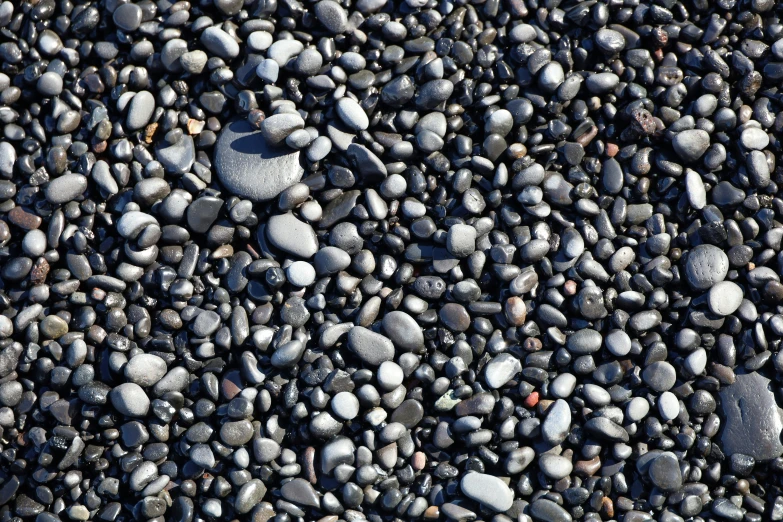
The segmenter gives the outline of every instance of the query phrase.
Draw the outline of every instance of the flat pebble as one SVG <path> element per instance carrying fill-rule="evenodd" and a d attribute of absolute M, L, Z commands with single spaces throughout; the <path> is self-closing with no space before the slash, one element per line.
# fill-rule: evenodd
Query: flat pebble
<path fill-rule="evenodd" d="M 228 125 L 221 133 L 216 145 L 215 158 L 216 173 L 222 184 L 231 192 L 241 197 L 256 201 L 267 201 L 276 197 L 284 190 L 298 182 L 304 174 L 299 164 L 299 152 L 287 150 L 283 147 L 275 148 L 269 146 L 259 131 L 255 130 L 244 120 L 236 120 Z"/>

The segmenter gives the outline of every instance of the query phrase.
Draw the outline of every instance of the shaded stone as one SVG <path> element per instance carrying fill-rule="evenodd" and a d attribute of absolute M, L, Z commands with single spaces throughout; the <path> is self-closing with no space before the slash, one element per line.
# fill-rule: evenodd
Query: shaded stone
<path fill-rule="evenodd" d="M 265 140 L 260 131 L 256 130 L 243 118 L 229 123 L 222 131 L 215 147 L 215 167 L 219 181 L 233 194 L 255 201 L 267 201 L 276 197 L 284 190 L 298 182 L 302 177 L 303 171 L 299 163 L 299 152 L 283 147 L 273 147 Z"/>
<path fill-rule="evenodd" d="M 721 448 L 728 456 L 738 453 L 751 456 L 758 461 L 766 461 L 783 455 L 783 443 L 781 443 L 781 433 L 783 429 L 783 421 L 771 387 L 771 381 L 757 372 L 736 375 L 735 383 L 722 387 L 718 395 L 720 400 L 719 410 L 722 420 L 722 430 L 720 436 Z"/>

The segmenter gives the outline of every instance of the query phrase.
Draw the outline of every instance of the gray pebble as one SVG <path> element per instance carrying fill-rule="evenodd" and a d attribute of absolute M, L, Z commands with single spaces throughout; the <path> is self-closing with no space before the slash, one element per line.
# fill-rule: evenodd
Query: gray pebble
<path fill-rule="evenodd" d="M 502 513 L 509 510 L 513 504 L 514 494 L 512 490 L 498 477 L 491 475 L 473 472 L 464 475 L 460 481 L 460 489 L 467 497 L 496 512 Z"/>
<path fill-rule="evenodd" d="M 215 166 L 218 177 L 223 185 L 236 195 L 256 201 L 266 201 L 277 197 L 282 191 L 298 182 L 302 176 L 303 172 L 299 164 L 299 153 L 269 146 L 259 131 L 255 131 L 245 120 L 234 120 L 222 131 L 217 143 L 215 153 Z"/>
<path fill-rule="evenodd" d="M 672 141 L 673 148 L 680 158 L 687 162 L 695 162 L 706 152 L 710 144 L 710 136 L 706 131 L 698 129 L 686 130 L 680 132 L 675 135 Z"/>
<path fill-rule="evenodd" d="M 280 215 L 276 215 L 269 218 L 266 231 L 270 243 L 284 252 L 306 259 L 313 257 L 318 251 L 318 241 L 314 230 L 310 225 L 301 221 L 290 212 Z"/>
<path fill-rule="evenodd" d="M 202 33 L 199 41 L 206 47 L 208 51 L 221 58 L 230 59 L 236 58 L 240 52 L 240 48 L 236 40 L 223 30 L 216 26 L 212 26 L 205 29 Z"/>
<path fill-rule="evenodd" d="M 112 404 L 117 411 L 123 415 L 131 417 L 143 417 L 147 415 L 150 405 L 150 400 L 141 387 L 137 384 L 128 382 L 118 385 L 110 392 L 109 396 Z"/>
<path fill-rule="evenodd" d="M 355 326 L 349 331 L 347 339 L 348 346 L 362 361 L 371 366 L 377 366 L 386 361 L 391 361 L 394 356 L 394 346 L 389 338 L 360 326 Z"/>

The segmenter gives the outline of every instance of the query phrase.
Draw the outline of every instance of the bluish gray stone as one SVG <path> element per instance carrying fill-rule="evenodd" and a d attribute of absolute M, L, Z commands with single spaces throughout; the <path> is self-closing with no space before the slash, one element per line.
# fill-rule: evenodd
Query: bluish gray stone
<path fill-rule="evenodd" d="M 215 168 L 219 180 L 231 193 L 255 201 L 267 201 L 276 197 L 285 189 L 297 183 L 302 178 L 303 170 L 299 163 L 299 152 L 290 150 L 283 146 L 277 147 L 272 146 L 265 140 L 260 131 L 256 130 L 244 119 L 239 119 L 228 124 L 221 133 L 215 148 Z"/>
<path fill-rule="evenodd" d="M 726 455 L 741 454 L 750 456 L 759 461 L 766 461 L 783 455 L 783 443 L 781 443 L 781 434 L 783 427 L 782 413 L 776 401 L 770 380 L 757 372 L 737 374 L 735 383 L 722 387 L 719 393 L 720 403 L 719 413 L 722 419 L 722 430 L 720 434 L 721 449 Z"/>

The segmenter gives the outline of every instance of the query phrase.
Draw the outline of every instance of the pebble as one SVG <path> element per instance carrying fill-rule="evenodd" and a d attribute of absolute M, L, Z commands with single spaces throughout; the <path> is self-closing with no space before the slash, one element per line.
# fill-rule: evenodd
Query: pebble
<path fill-rule="evenodd" d="M 369 126 L 369 120 L 366 114 L 359 104 L 351 98 L 343 97 L 337 101 L 335 106 L 337 113 L 342 121 L 351 129 L 355 131 L 359 131 L 366 130 Z M 329 0 L 323 0 L 316 5 L 328 4 L 338 4 Z"/>
<path fill-rule="evenodd" d="M 303 172 L 299 164 L 299 152 L 287 150 L 283 147 L 275 148 L 269 146 L 259 131 L 253 129 L 243 118 L 232 122 L 225 127 L 217 141 L 215 153 L 215 166 L 218 179 L 232 194 L 255 201 L 268 201 L 275 198 L 286 189 L 297 183 L 302 178 Z"/>
<path fill-rule="evenodd" d="M 713 245 L 703 244 L 695 247 L 689 252 L 685 266 L 685 272 L 688 282 L 694 289 L 701 290 L 708 290 L 718 283 L 724 281 L 729 269 L 729 262 L 728 257 L 724 251 Z"/>
<path fill-rule="evenodd" d="M 143 387 L 154 386 L 167 372 L 167 367 L 165 361 L 161 358 L 155 355 L 142 353 L 130 358 L 124 369 L 125 377 L 131 382 Z"/>
<path fill-rule="evenodd" d="M 761 462 L 779 457 L 783 454 L 783 444 L 780 439 L 783 428 L 783 421 L 769 379 L 756 372 L 737 374 L 733 384 L 721 388 L 719 395 L 722 428 L 720 438 L 721 448 L 729 456 L 736 454 L 747 455 Z"/>
<path fill-rule="evenodd" d="M 314 5 L 314 13 L 319 22 L 331 32 L 336 34 L 340 34 L 346 32 L 349 26 L 348 16 L 340 4 L 332 0 L 321 0 Z"/>
<path fill-rule="evenodd" d="M 541 424 L 541 433 L 544 441 L 553 446 L 556 446 L 564 441 L 570 429 L 571 421 L 571 411 L 567 402 L 562 399 L 558 399 L 549 407 L 546 418 Z"/>
<path fill-rule="evenodd" d="M 763 150 L 769 145 L 770 141 L 768 134 L 761 129 L 756 127 L 747 127 L 740 135 L 740 144 L 745 148 L 749 150 Z"/>
<path fill-rule="evenodd" d="M 155 110 L 155 100 L 153 95 L 148 91 L 141 91 L 133 96 L 128 106 L 128 111 L 126 121 L 126 125 L 129 130 L 136 130 L 144 128 L 149 122 Z"/>
<path fill-rule="evenodd" d="M 241 486 L 234 502 L 234 507 L 237 513 L 242 514 L 248 513 L 255 508 L 264 497 L 268 489 L 260 479 L 252 479 Z"/>
<path fill-rule="evenodd" d="M 336 394 L 331 401 L 331 409 L 338 417 L 344 420 L 352 420 L 359 414 L 360 408 L 359 400 L 351 392 L 343 391 Z"/>
<path fill-rule="evenodd" d="M 460 489 L 466 496 L 493 511 L 501 513 L 508 511 L 512 506 L 514 498 L 514 493 L 501 479 L 495 476 L 474 472 L 465 474 L 460 481 Z"/>
<path fill-rule="evenodd" d="M 477 235 L 475 228 L 471 226 L 462 224 L 454 224 L 449 229 L 446 240 L 446 246 L 449 253 L 458 258 L 464 258 L 475 252 Z"/>
<path fill-rule="evenodd" d="M 86 177 L 78 174 L 65 174 L 50 181 L 45 191 L 47 201 L 55 205 L 61 205 L 71 201 L 83 194 L 87 187 L 88 181 Z"/>
<path fill-rule="evenodd" d="M 308 259 L 314 256 L 318 251 L 318 241 L 315 233 L 312 227 L 308 224 L 301 221 L 294 214 L 290 213 L 272 216 L 269 220 L 266 232 L 270 243 L 283 251 L 301 258 Z"/>
<path fill-rule="evenodd" d="M 563 456 L 559 455 L 545 453 L 539 457 L 538 462 L 539 467 L 544 475 L 553 480 L 559 480 L 569 476 L 573 470 L 573 466 L 570 460 Z"/>
<path fill-rule="evenodd" d="M 679 459 L 673 453 L 665 452 L 655 458 L 650 465 L 648 471 L 650 479 L 654 485 L 665 491 L 674 491 L 678 489 L 682 486 L 682 478 Z"/>
<path fill-rule="evenodd" d="M 424 336 L 422 330 L 416 322 L 415 319 L 405 312 L 397 310 L 385 314 L 382 324 L 384 331 L 388 337 L 394 344 L 398 348 L 405 351 L 417 352 L 424 348 Z"/>
<path fill-rule="evenodd" d="M 109 395 L 113 406 L 120 414 L 131 417 L 143 417 L 147 415 L 150 407 L 150 402 L 149 398 L 138 384 L 130 382 L 119 385 L 114 388 Z"/>
<path fill-rule="evenodd" d="M 281 113 L 275 114 L 264 119 L 260 126 L 260 131 L 261 135 L 270 146 L 280 146 L 291 133 L 304 127 L 304 122 L 299 114 Z"/>
<path fill-rule="evenodd" d="M 672 141 L 672 146 L 679 157 L 684 161 L 688 163 L 694 162 L 701 158 L 710 146 L 710 136 L 706 131 L 699 129 L 683 130 L 676 134 Z"/>
<path fill-rule="evenodd" d="M 234 38 L 222 29 L 216 26 L 212 26 L 206 28 L 201 34 L 200 41 L 208 51 L 212 53 L 216 56 L 225 59 L 231 59 L 237 57 L 240 53 L 240 49 L 239 45 Z"/>
<path fill-rule="evenodd" d="M 727 316 L 732 314 L 737 311 L 743 301 L 744 295 L 742 288 L 732 281 L 721 281 L 712 286 L 709 291 L 707 297 L 707 303 L 710 310 L 715 314 L 721 316 Z"/>
<path fill-rule="evenodd" d="M 622 357 L 628 355 L 632 348 L 632 341 L 629 335 L 624 330 L 613 330 L 603 339 L 607 349 L 615 356 Z"/>
<path fill-rule="evenodd" d="M 192 521 L 247 518 L 257 522 L 422 520 L 646 521 L 783 519 L 781 417 L 778 400 L 782 241 L 777 148 L 783 121 L 777 87 L 783 77 L 783 40 L 772 0 L 700 2 L 443 2 L 374 0 L 294 2 L 218 0 L 196 2 L 0 0 L 0 432 L 3 441 L 0 498 L 4 520 Z"/>
<path fill-rule="evenodd" d="M 678 399 L 673 393 L 666 391 L 661 394 L 658 399 L 658 408 L 662 417 L 666 422 L 677 418 L 680 412 L 680 407 Z"/>
<path fill-rule="evenodd" d="M 134 32 L 140 27 L 143 17 L 143 12 L 140 6 L 130 3 L 119 5 L 114 11 L 112 18 L 115 25 L 120 29 L 126 32 Z"/>
<path fill-rule="evenodd" d="M 62 93 L 63 87 L 63 78 L 55 72 L 51 71 L 47 71 L 41 75 L 37 82 L 36 87 L 39 93 L 47 97 L 58 96 Z"/>
<path fill-rule="evenodd" d="M 314 283 L 316 279 L 316 272 L 312 264 L 302 261 L 294 261 L 286 270 L 286 275 L 289 282 L 296 286 L 303 287 L 307 287 Z"/>
<path fill-rule="evenodd" d="M 668 391 L 674 386 L 677 376 L 676 371 L 672 365 L 666 361 L 657 361 L 652 363 L 643 370 L 642 377 L 644 381 L 649 387 L 658 392 Z"/>
<path fill-rule="evenodd" d="M 390 339 L 361 326 L 353 326 L 348 333 L 347 340 L 349 349 L 353 352 L 365 363 L 371 366 L 378 366 L 382 363 L 393 359 L 395 351 L 394 346 Z"/>
<path fill-rule="evenodd" d="M 493 389 L 499 389 L 506 385 L 510 380 L 522 370 L 522 365 L 519 359 L 508 353 L 501 353 L 492 359 L 485 367 L 485 380 L 487 385 Z"/>

